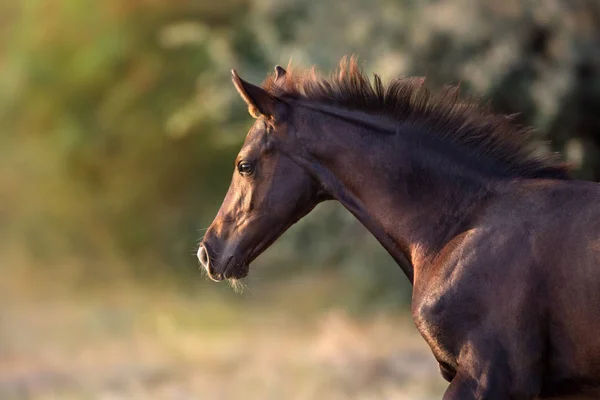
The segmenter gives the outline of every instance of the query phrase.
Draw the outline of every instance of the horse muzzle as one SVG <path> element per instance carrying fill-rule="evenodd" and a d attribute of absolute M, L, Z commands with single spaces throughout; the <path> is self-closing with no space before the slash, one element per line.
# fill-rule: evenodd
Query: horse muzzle
<path fill-rule="evenodd" d="M 210 247 L 205 243 L 201 243 L 198 250 L 197 255 L 199 262 L 205 269 L 210 279 L 216 282 L 222 281 L 225 279 L 239 279 L 248 275 L 249 269 L 248 263 L 235 262 L 234 256 L 230 256 L 222 261 L 213 255 L 210 254 Z"/>

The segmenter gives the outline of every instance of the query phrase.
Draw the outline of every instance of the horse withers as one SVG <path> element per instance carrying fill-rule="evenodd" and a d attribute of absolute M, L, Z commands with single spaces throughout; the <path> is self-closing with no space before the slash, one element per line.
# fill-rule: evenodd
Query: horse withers
<path fill-rule="evenodd" d="M 472 101 L 461 99 L 455 86 L 433 95 L 423 87 L 423 78 L 401 78 L 384 85 L 377 75 L 372 82 L 360 70 L 354 59 L 344 59 L 337 74 L 325 79 L 313 71 L 297 72 L 277 67 L 261 87 L 245 82 L 233 70 L 233 82 L 255 120 L 237 157 L 231 185 L 219 211 L 199 247 L 198 258 L 214 281 L 246 277 L 250 263 L 285 231 L 322 201 L 335 199 L 356 216 L 394 258 L 413 285 L 412 313 L 415 323 L 439 363 L 442 375 L 450 384 L 443 399 L 600 398 L 600 185 L 573 180 L 554 154 L 540 155 L 530 141 L 529 130 L 517 127 L 509 117 L 498 115 Z"/>

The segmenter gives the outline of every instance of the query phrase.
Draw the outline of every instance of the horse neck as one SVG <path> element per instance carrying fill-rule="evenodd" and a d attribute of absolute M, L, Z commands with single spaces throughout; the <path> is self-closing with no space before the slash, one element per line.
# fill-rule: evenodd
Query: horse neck
<path fill-rule="evenodd" d="M 408 125 L 399 127 L 371 115 L 336 109 L 331 107 L 318 111 L 313 107 L 298 107 L 295 121 L 301 121 L 302 126 L 296 126 L 297 148 L 303 149 L 302 155 L 294 156 L 318 179 L 331 196 L 339 201 L 363 223 L 403 269 L 408 278 L 412 282 L 416 271 L 444 245 L 463 229 L 469 213 L 477 203 L 488 194 L 485 180 L 474 171 L 464 166 L 451 164 L 452 160 L 444 159 L 439 150 L 429 147 L 427 143 L 415 142 L 412 127 Z"/>

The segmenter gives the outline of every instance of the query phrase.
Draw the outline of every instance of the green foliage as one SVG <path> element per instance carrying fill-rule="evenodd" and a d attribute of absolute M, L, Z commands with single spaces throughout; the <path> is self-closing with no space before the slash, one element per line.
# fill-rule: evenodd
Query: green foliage
<path fill-rule="evenodd" d="M 552 147 L 563 152 L 582 178 L 600 180 L 600 63 L 600 6 L 594 2 L 545 1 L 543 9 L 534 1 L 515 2 L 425 1 L 362 0 L 306 2 L 301 0 L 209 1 L 134 0 L 118 2 L 83 0 L 33 0 L 0 4 L 0 132 L 0 238 L 27 253 L 35 265 L 60 265 L 64 258 L 80 260 L 78 271 L 92 279 L 111 274 L 112 259 L 126 260 L 135 276 L 188 276 L 197 274 L 193 252 L 204 228 L 209 225 L 229 184 L 232 162 L 251 121 L 230 83 L 229 70 L 235 66 L 246 79 L 258 82 L 277 64 L 317 65 L 325 71 L 335 66 L 342 54 L 357 52 L 369 70 L 381 73 L 386 78 L 400 74 L 424 74 L 433 88 L 460 80 L 469 92 L 491 99 L 498 111 L 521 114 L 520 121 L 537 126 L 540 139 L 550 140 Z M 348 304 L 408 302 L 411 294 L 405 278 L 384 251 L 349 214 L 339 207 L 324 205 L 293 229 L 257 262 L 266 275 L 284 280 L 297 274 L 333 270 L 351 287 Z"/>

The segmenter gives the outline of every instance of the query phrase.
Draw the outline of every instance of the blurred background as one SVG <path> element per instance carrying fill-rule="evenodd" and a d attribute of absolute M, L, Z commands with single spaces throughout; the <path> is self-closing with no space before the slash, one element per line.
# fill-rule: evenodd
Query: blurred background
<path fill-rule="evenodd" d="M 0 3 L 0 399 L 439 399 L 445 385 L 427 348 L 409 319 L 410 286 L 400 269 L 350 214 L 335 204 L 324 204 L 295 226 L 254 263 L 242 294 L 209 281 L 197 270 L 196 246 L 218 209 L 232 176 L 233 160 L 252 121 L 230 82 L 230 68 L 236 68 L 243 78 L 258 84 L 276 64 L 333 69 L 344 54 L 357 53 L 367 69 L 388 79 L 398 75 L 426 75 L 431 89 L 460 81 L 466 92 L 488 99 L 499 113 L 519 113 L 518 121 L 534 126 L 541 146 L 562 153 L 579 178 L 600 181 L 600 2 L 579 0 L 356 0 L 311 2 L 304 0 L 5 0 Z"/>

